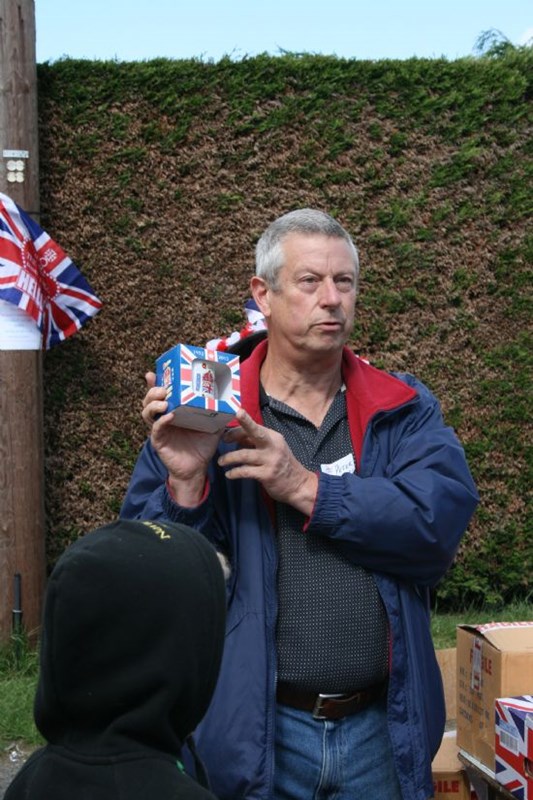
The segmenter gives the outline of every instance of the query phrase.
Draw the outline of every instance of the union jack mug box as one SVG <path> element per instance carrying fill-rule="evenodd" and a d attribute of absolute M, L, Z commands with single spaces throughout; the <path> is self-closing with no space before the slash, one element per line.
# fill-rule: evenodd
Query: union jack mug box
<path fill-rule="evenodd" d="M 494 715 L 495 702 L 497 698 L 518 696 L 531 693 L 533 685 L 533 621 L 521 622 L 500 622 L 481 625 L 460 625 L 457 631 L 457 743 L 459 748 L 479 761 L 493 773 L 495 772 L 495 748 Z"/>
<path fill-rule="evenodd" d="M 234 417 L 240 406 L 240 358 L 233 354 L 185 344 L 178 344 L 156 359 L 156 386 L 165 386 L 169 412 L 174 411 L 173 424 L 180 427 L 207 432 L 217 432 L 226 426 Z"/>
<path fill-rule="evenodd" d="M 533 695 L 522 695 L 524 696 L 501 698 L 497 699 L 495 705 L 495 725 L 496 779 L 513 795 L 520 800 L 533 800 Z"/>

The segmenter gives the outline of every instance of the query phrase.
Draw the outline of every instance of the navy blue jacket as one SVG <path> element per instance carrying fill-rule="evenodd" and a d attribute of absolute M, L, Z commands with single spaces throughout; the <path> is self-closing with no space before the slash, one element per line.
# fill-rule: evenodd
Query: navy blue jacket
<path fill-rule="evenodd" d="M 350 429 L 357 473 L 336 476 L 320 473 L 316 503 L 305 529 L 335 539 L 347 557 L 373 573 L 388 616 L 391 646 L 388 698 L 388 726 L 404 800 L 425 800 L 433 795 L 431 761 L 441 741 L 445 720 L 442 683 L 430 634 L 428 590 L 440 580 L 451 563 L 479 499 L 461 447 L 452 429 L 444 425 L 439 405 L 428 389 L 410 375 L 393 375 L 373 368 L 344 348 L 342 368 Z M 227 481 L 214 458 L 209 471 L 209 493 L 197 508 L 188 509 L 176 506 L 166 488 L 167 472 L 148 441 L 139 456 L 121 513 L 125 516 L 181 521 L 201 531 L 229 556 L 233 570 L 228 583 L 228 608 L 226 640 L 221 671 L 214 697 L 196 736 L 198 750 L 208 770 L 213 790 L 222 800 L 267 800 L 271 797 L 274 762 L 274 725 L 276 662 L 275 634 L 277 606 L 276 582 L 277 554 L 272 502 L 254 480 Z M 255 420 L 262 423 L 259 399 L 259 372 L 268 344 L 263 341 L 241 367 L 242 404 Z M 220 442 L 220 453 L 233 446 Z"/>

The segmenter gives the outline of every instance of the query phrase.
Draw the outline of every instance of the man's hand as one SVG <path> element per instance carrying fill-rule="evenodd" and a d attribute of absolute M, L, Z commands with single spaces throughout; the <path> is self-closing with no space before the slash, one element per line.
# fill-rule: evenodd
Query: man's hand
<path fill-rule="evenodd" d="M 142 417 L 150 431 L 151 443 L 169 473 L 169 484 L 175 499 L 181 505 L 190 507 L 198 504 L 203 494 L 208 466 L 216 450 L 221 433 L 206 433 L 178 427 L 172 424 L 173 413 L 166 413 L 168 406 L 165 387 L 155 387 L 155 373 L 149 372 L 146 376 L 148 391 L 143 401 Z"/>
<path fill-rule="evenodd" d="M 224 441 L 239 444 L 239 449 L 221 456 L 218 461 L 219 465 L 226 468 L 226 477 L 231 480 L 245 478 L 252 478 L 259 481 L 269 495 L 275 500 L 289 504 L 309 516 L 312 512 L 318 488 L 318 478 L 315 473 L 308 470 L 295 458 L 282 435 L 254 422 L 244 409 L 240 409 L 236 416 L 241 428 L 230 428 L 224 435 Z"/>

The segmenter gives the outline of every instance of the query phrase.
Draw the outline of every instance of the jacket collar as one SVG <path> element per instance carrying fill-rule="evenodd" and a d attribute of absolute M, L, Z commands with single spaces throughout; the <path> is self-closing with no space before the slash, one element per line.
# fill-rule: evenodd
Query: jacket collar
<path fill-rule="evenodd" d="M 363 441 L 367 429 L 372 419 L 379 413 L 392 411 L 415 399 L 419 395 L 414 389 L 392 375 L 372 366 L 354 354 L 349 348 L 345 347 L 343 351 L 342 362 L 342 373 L 347 391 L 347 408 L 351 440 L 354 450 L 358 467 L 360 466 Z"/>

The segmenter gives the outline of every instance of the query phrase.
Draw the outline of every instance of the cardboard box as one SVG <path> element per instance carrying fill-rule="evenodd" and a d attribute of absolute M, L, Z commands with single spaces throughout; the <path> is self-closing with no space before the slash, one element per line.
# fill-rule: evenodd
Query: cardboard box
<path fill-rule="evenodd" d="M 449 724 L 456 721 L 456 669 L 457 653 L 456 648 L 447 648 L 445 649 L 436 649 L 436 655 L 437 661 L 440 668 L 444 691 L 446 712 L 446 719 Z"/>
<path fill-rule="evenodd" d="M 458 750 L 455 730 L 445 733 L 440 747 L 432 763 L 432 770 L 434 786 L 434 800 L 473 800 L 477 796 L 472 789 L 464 767 L 457 757 Z"/>
<path fill-rule="evenodd" d="M 500 698 L 495 701 L 495 728 L 496 732 L 495 745 L 496 769 L 496 780 L 500 783 L 512 794 L 521 800 L 533 800 L 533 694 L 518 697 Z"/>
<path fill-rule="evenodd" d="M 167 391 L 168 410 L 174 412 L 173 425 L 200 431 L 215 432 L 220 430 L 233 420 L 236 412 L 240 407 L 240 358 L 233 354 L 190 345 L 178 344 L 160 356 L 156 361 L 156 385 L 165 387 Z"/>
<path fill-rule="evenodd" d="M 494 708 L 496 698 L 527 694 L 533 690 L 533 621 L 508 623 L 504 622 L 481 625 L 460 625 L 457 632 L 457 743 L 459 748 L 479 761 L 495 774 L 495 751 Z"/>

